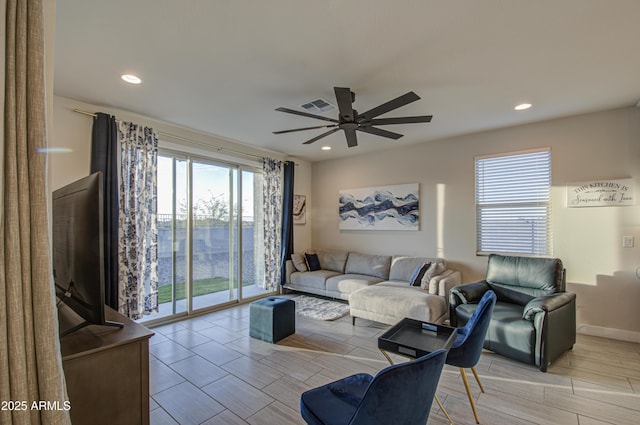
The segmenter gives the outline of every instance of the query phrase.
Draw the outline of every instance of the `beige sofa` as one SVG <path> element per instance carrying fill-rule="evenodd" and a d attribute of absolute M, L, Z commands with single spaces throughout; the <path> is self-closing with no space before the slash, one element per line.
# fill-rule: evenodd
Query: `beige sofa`
<path fill-rule="evenodd" d="M 288 289 L 341 299 L 349 301 L 351 315 L 354 321 L 357 317 L 388 324 L 393 324 L 405 317 L 437 323 L 441 323 L 448 318 L 448 293 L 450 288 L 461 283 L 460 272 L 447 269 L 446 260 L 438 258 L 375 255 L 351 252 L 316 250 L 321 270 L 307 271 L 305 265 L 297 261 L 300 269 L 295 268 L 293 260 L 286 261 L 286 282 L 283 287 Z M 428 262 L 433 264 L 418 286 L 411 286 L 409 282 L 416 269 Z"/>

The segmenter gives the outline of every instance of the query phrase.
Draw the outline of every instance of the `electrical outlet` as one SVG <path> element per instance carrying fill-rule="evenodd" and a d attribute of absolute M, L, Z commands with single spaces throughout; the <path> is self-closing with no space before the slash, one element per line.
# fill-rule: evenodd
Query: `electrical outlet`
<path fill-rule="evenodd" d="M 622 240 L 622 244 L 623 248 L 633 248 L 634 246 L 634 237 L 632 236 L 623 236 Z"/>

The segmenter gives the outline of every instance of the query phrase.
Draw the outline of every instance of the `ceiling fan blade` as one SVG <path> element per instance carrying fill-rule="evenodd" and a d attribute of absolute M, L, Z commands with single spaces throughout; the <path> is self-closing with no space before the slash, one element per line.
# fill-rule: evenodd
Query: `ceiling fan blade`
<path fill-rule="evenodd" d="M 354 114 L 352 106 L 352 96 L 350 88 L 334 87 L 334 90 L 339 110 L 339 113 L 342 120 L 348 122 L 353 122 L 354 118 Z"/>
<path fill-rule="evenodd" d="M 414 92 L 409 92 L 405 94 L 385 103 L 363 113 L 358 116 L 363 117 L 366 119 L 371 119 L 390 111 L 398 108 L 415 101 L 419 100 L 421 98 Z"/>
<path fill-rule="evenodd" d="M 374 127 L 368 126 L 366 127 L 359 127 L 358 130 L 361 131 L 383 137 L 390 138 L 396 140 L 402 137 L 403 137 L 403 135 Z"/>
<path fill-rule="evenodd" d="M 357 138 L 355 131 L 355 127 L 354 129 L 344 129 L 347 141 L 347 144 L 349 148 L 354 147 L 358 145 Z"/>
<path fill-rule="evenodd" d="M 398 124 L 421 123 L 426 123 L 431 122 L 432 118 L 432 115 L 427 116 L 421 116 L 405 117 L 389 118 L 373 119 L 360 124 L 365 126 L 372 125 L 389 125 Z"/>
<path fill-rule="evenodd" d="M 303 143 L 304 144 L 310 144 L 315 142 L 339 130 L 337 127 L 330 130 Z"/>
<path fill-rule="evenodd" d="M 335 119 L 322 116 L 295 110 L 282 107 L 281 107 L 274 109 L 277 111 L 303 116 L 317 119 L 338 123 L 339 121 Z"/>
<path fill-rule="evenodd" d="M 315 129 L 335 127 L 336 125 L 334 124 L 332 125 L 325 125 L 309 127 L 293 129 L 278 131 L 274 131 L 273 134 L 282 134 L 286 133 L 302 131 Z"/>

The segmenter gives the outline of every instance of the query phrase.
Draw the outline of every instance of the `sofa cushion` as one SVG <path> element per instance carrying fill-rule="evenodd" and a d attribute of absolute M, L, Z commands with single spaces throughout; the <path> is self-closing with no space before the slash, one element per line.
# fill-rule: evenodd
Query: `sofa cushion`
<path fill-rule="evenodd" d="M 348 255 L 344 272 L 350 274 L 356 274 L 367 275 L 377 277 L 383 280 L 388 279 L 391 261 L 391 256 L 384 256 L 355 253 L 353 252 Z"/>
<path fill-rule="evenodd" d="M 444 279 L 449 277 L 454 274 L 453 270 L 448 269 L 432 277 L 431 278 L 428 283 L 425 287 L 421 286 L 431 294 L 444 296 L 448 298 L 448 290 L 443 284 L 441 287 L 441 283 Z M 461 282 L 459 280 L 454 284 L 458 284 Z M 423 277 L 423 283 L 426 281 Z"/>
<path fill-rule="evenodd" d="M 416 268 L 413 273 L 409 282 L 410 287 L 411 286 L 421 286 L 422 280 L 425 275 L 426 272 L 431 268 L 432 264 L 433 263 L 427 262 Z"/>
<path fill-rule="evenodd" d="M 352 316 L 365 318 L 383 323 L 394 324 L 405 317 L 412 318 L 418 320 L 440 323 L 445 319 L 448 311 L 448 304 L 444 297 L 430 294 L 418 287 L 408 286 L 406 281 L 385 281 L 353 292 L 349 297 L 350 308 Z"/>
<path fill-rule="evenodd" d="M 292 262 L 297 272 L 304 272 L 308 271 L 308 268 L 306 263 L 306 259 L 304 255 L 304 254 L 299 253 L 295 253 L 291 255 Z"/>
<path fill-rule="evenodd" d="M 328 270 L 343 273 L 345 272 L 345 264 L 347 260 L 348 254 L 347 252 L 337 251 L 322 250 L 318 250 L 317 253 L 320 263 L 321 269 Z"/>
<path fill-rule="evenodd" d="M 405 256 L 397 256 L 392 259 L 389 276 L 389 280 L 397 280 L 407 282 L 409 282 L 414 271 L 418 267 L 427 262 L 446 264 L 443 259 Z"/>
<path fill-rule="evenodd" d="M 495 305 L 492 315 L 492 319 L 488 329 L 484 344 L 484 348 L 488 349 L 526 363 L 535 363 L 534 353 L 535 339 L 535 329 L 531 322 L 526 320 L 522 319 L 522 305 L 503 302 Z M 457 326 L 463 326 L 470 318 L 478 304 L 462 304 L 456 307 L 456 313 L 458 320 Z"/>
<path fill-rule="evenodd" d="M 562 260 L 555 258 L 534 258 L 514 256 L 505 256 L 492 254 L 489 258 L 486 277 L 486 281 L 491 284 L 501 285 L 501 287 L 512 287 L 516 290 L 535 297 L 564 291 L 564 270 Z M 498 293 L 498 301 L 500 301 L 500 296 Z"/>
<path fill-rule="evenodd" d="M 430 283 L 434 276 L 436 276 L 444 272 L 446 268 L 445 264 L 441 262 L 434 262 L 429 264 L 430 266 L 423 276 L 420 284 L 421 288 L 427 290 L 431 293 L 435 293 L 436 292 L 431 292 Z"/>
<path fill-rule="evenodd" d="M 291 274 L 291 285 L 298 285 L 302 287 L 308 287 L 317 289 L 324 291 L 325 289 L 325 282 L 328 278 L 341 274 L 335 271 L 323 270 L 318 270 L 316 271 L 311 271 L 303 273 L 295 272 Z"/>
<path fill-rule="evenodd" d="M 326 282 L 326 287 L 327 293 L 334 293 L 349 294 L 361 288 L 376 284 L 384 280 L 370 275 L 352 274 L 343 274 L 345 275 L 340 275 L 329 278 Z"/>
<path fill-rule="evenodd" d="M 318 255 L 314 253 L 305 253 L 305 257 L 307 266 L 309 271 L 316 271 L 321 269 L 321 267 Z"/>
<path fill-rule="evenodd" d="M 495 292 L 497 296 L 498 302 L 503 302 L 515 304 L 522 306 L 526 305 L 530 301 L 535 298 L 534 296 L 529 294 L 528 288 L 524 288 L 516 286 L 508 285 L 504 285 L 496 283 L 488 283 L 489 287 Z"/>

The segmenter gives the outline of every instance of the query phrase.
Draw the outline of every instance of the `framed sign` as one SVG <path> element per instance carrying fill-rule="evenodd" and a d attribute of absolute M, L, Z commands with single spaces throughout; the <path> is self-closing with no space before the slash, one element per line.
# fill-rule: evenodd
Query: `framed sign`
<path fill-rule="evenodd" d="M 633 179 L 618 179 L 616 180 L 600 180 L 578 183 L 567 185 L 567 207 L 573 208 L 586 207 L 598 207 L 635 205 L 635 183 Z"/>

